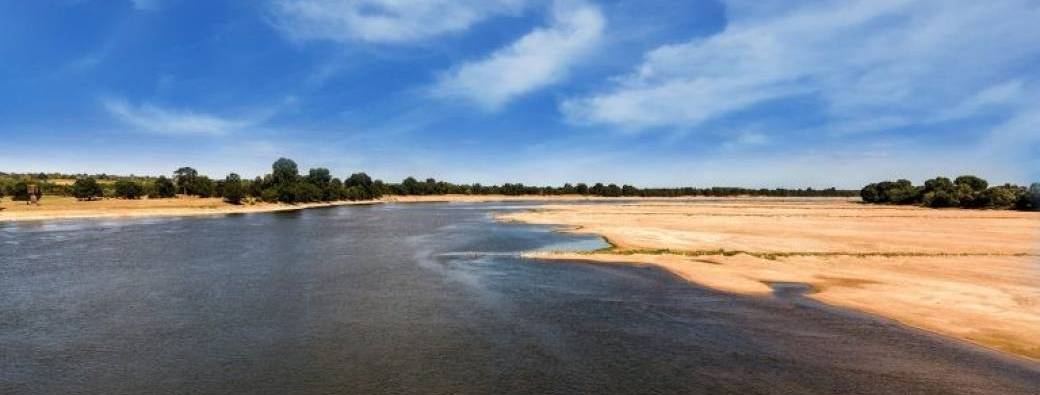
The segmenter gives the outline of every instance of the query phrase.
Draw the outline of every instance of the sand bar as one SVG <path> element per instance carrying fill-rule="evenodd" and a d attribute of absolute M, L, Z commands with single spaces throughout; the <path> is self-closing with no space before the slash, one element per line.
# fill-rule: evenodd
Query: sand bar
<path fill-rule="evenodd" d="M 734 293 L 769 295 L 769 282 L 802 282 L 813 286 L 812 298 L 836 306 L 847 307 L 889 318 L 915 327 L 1040 361 L 1040 213 L 969 210 L 938 210 L 908 207 L 866 205 L 842 200 L 800 199 L 754 199 L 721 201 L 655 202 L 589 205 L 548 205 L 526 212 L 503 214 L 500 219 L 570 227 L 570 231 L 603 235 L 615 248 L 591 253 L 534 253 L 541 258 L 658 265 L 694 283 Z"/>

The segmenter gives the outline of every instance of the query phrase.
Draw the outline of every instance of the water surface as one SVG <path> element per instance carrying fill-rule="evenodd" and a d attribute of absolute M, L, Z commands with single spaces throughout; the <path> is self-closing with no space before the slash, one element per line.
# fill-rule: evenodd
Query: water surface
<path fill-rule="evenodd" d="M 525 260 L 517 252 L 538 249 L 588 249 L 603 246 L 597 237 L 558 234 L 546 227 L 495 223 L 489 213 L 524 208 L 524 204 L 418 204 L 345 207 L 284 213 L 192 218 L 103 221 L 32 222 L 0 225 L 0 394 L 234 393 L 238 394 L 421 393 L 445 394 L 516 393 L 740 393 L 1038 394 L 1040 371 L 1035 364 L 1015 360 L 879 320 L 804 302 L 796 286 L 781 285 L 781 297 L 769 299 L 735 296 L 695 287 L 655 268 Z"/>

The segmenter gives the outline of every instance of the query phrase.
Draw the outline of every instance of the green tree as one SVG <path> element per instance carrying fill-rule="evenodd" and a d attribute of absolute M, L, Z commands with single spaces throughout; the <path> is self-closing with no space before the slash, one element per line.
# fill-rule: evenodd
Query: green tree
<path fill-rule="evenodd" d="M 153 185 L 153 197 L 160 198 L 172 198 L 176 196 L 176 188 L 173 182 L 169 179 L 164 176 L 159 176 L 156 180 Z"/>
<path fill-rule="evenodd" d="M 28 187 L 30 184 L 28 181 L 22 180 L 16 182 L 10 186 L 8 192 L 11 196 L 13 201 L 29 201 L 30 199 L 28 192 Z"/>
<path fill-rule="evenodd" d="M 378 197 L 379 192 L 374 190 L 374 182 L 365 172 L 353 173 L 345 182 L 344 185 L 346 188 L 357 187 L 360 189 L 360 195 L 357 200 L 366 200 Z"/>
<path fill-rule="evenodd" d="M 198 172 L 194 169 L 190 167 L 182 167 L 174 171 L 174 177 L 178 190 L 180 190 L 182 194 L 188 195 L 195 194 L 195 184 L 198 177 Z"/>
<path fill-rule="evenodd" d="M 280 158 L 272 164 L 272 174 L 274 183 L 280 185 L 290 185 L 297 182 L 299 175 L 297 164 L 292 160 L 285 158 Z"/>
<path fill-rule="evenodd" d="M 279 201 L 281 195 L 278 189 L 274 187 L 270 187 L 263 190 L 261 194 L 260 198 L 265 202 L 273 203 Z"/>
<path fill-rule="evenodd" d="M 588 195 L 589 193 L 589 187 L 584 183 L 577 183 L 575 187 L 575 193 L 582 195 Z"/>
<path fill-rule="evenodd" d="M 1026 189 L 1008 184 L 1001 186 L 997 186 L 989 188 L 979 194 L 979 207 L 1001 209 L 1007 209 L 1015 207 L 1019 202 L 1022 197 L 1028 193 Z"/>
<path fill-rule="evenodd" d="M 954 179 L 954 184 L 958 186 L 962 185 L 967 186 L 971 190 L 975 192 L 982 192 L 988 188 L 988 182 L 981 178 L 971 175 L 963 175 Z"/>
<path fill-rule="evenodd" d="M 245 190 L 240 176 L 235 173 L 230 173 L 224 180 L 223 199 L 229 203 L 237 205 L 240 204 L 245 195 Z"/>
<path fill-rule="evenodd" d="M 420 189 L 418 181 L 412 177 L 408 177 L 403 180 L 401 184 L 401 188 L 402 192 L 406 195 L 416 195 L 420 194 Z"/>
<path fill-rule="evenodd" d="M 101 187 L 94 178 L 90 177 L 78 179 L 73 185 L 73 196 L 80 200 L 93 200 L 99 198 L 103 195 L 103 191 Z"/>
<path fill-rule="evenodd" d="M 309 182 L 300 182 L 295 185 L 294 199 L 286 202 L 316 202 L 322 200 L 322 190 L 317 186 Z"/>
<path fill-rule="evenodd" d="M 195 179 L 194 185 L 194 194 L 200 197 L 206 198 L 216 196 L 216 186 L 213 181 L 209 178 L 205 176 L 200 176 Z"/>
<path fill-rule="evenodd" d="M 621 190 L 621 194 L 624 196 L 639 196 L 639 190 L 633 186 L 631 185 L 626 185 L 628 184 L 622 186 Z"/>
<path fill-rule="evenodd" d="M 119 180 L 114 185 L 114 196 L 118 198 L 129 199 L 140 199 L 144 194 L 144 189 L 142 185 L 136 182 L 129 180 Z"/>
<path fill-rule="evenodd" d="M 911 181 L 904 179 L 900 179 L 890 185 L 886 194 L 890 202 L 898 204 L 911 204 L 918 203 L 920 196 L 920 191 L 915 187 L 913 185 Z"/>
<path fill-rule="evenodd" d="M 880 195 L 877 183 L 871 183 L 861 189 L 860 194 L 862 201 L 868 203 L 878 203 Z"/>

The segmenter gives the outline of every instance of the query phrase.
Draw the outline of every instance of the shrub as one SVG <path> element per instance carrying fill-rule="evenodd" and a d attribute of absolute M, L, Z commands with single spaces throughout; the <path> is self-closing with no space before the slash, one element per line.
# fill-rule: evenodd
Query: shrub
<path fill-rule="evenodd" d="M 1008 185 L 998 186 L 987 189 L 979 195 L 980 207 L 994 208 L 999 209 L 1007 209 L 1015 207 L 1023 196 L 1027 194 L 1025 189 L 1024 188 Z"/>
<path fill-rule="evenodd" d="M 138 199 L 144 195 L 144 188 L 139 183 L 128 180 L 119 180 L 114 185 L 114 196 L 119 198 L 128 199 Z"/>
<path fill-rule="evenodd" d="M 871 183 L 861 189 L 860 196 L 863 201 L 867 203 L 879 203 L 880 194 L 878 188 L 878 184 L 874 183 Z"/>
<path fill-rule="evenodd" d="M 172 181 L 164 176 L 159 176 L 156 180 L 153 185 L 151 194 L 148 196 L 156 198 L 172 198 L 176 196 L 176 187 Z"/>
<path fill-rule="evenodd" d="M 222 195 L 225 201 L 232 204 L 240 204 L 245 195 L 245 191 L 240 176 L 235 173 L 231 173 L 226 178 L 224 182 Z"/>
<path fill-rule="evenodd" d="M 268 188 L 263 190 L 260 197 L 263 201 L 272 203 L 278 201 L 280 197 L 279 189 L 271 187 L 273 188 Z"/>
<path fill-rule="evenodd" d="M 94 178 L 90 177 L 78 179 L 73 185 L 73 196 L 80 200 L 93 200 L 103 196 L 103 191 L 101 187 Z"/>

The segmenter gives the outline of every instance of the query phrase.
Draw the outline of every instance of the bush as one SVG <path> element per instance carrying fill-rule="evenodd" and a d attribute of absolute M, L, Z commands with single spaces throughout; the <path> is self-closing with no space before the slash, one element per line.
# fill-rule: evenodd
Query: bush
<path fill-rule="evenodd" d="M 118 198 L 129 199 L 140 199 L 144 194 L 144 188 L 139 183 L 128 180 L 119 180 L 114 185 L 114 196 Z"/>
<path fill-rule="evenodd" d="M 194 184 L 194 194 L 200 197 L 206 198 L 216 196 L 216 186 L 212 180 L 205 176 L 200 176 L 195 179 Z"/>
<path fill-rule="evenodd" d="M 295 193 L 295 200 L 291 201 L 286 201 L 287 203 L 300 202 L 316 202 L 322 200 L 323 193 L 321 188 L 309 182 L 300 182 L 296 184 Z"/>
<path fill-rule="evenodd" d="M 987 189 L 980 194 L 978 199 L 980 203 L 979 207 L 1002 209 L 1009 209 L 1015 207 L 1019 202 L 1022 196 L 1026 196 L 1026 191 L 1022 188 L 1008 185 L 998 186 Z"/>
<path fill-rule="evenodd" d="M 73 185 L 73 196 L 80 200 L 93 200 L 103 196 L 103 191 L 101 187 L 94 178 L 90 177 L 78 179 Z"/>
<path fill-rule="evenodd" d="M 880 194 L 878 188 L 878 184 L 874 183 L 871 183 L 861 189 L 860 194 L 862 201 L 868 203 L 879 203 Z"/>
<path fill-rule="evenodd" d="M 273 188 L 268 188 L 262 191 L 260 197 L 262 201 L 273 203 L 278 201 L 280 197 L 279 189 L 271 187 Z"/>
<path fill-rule="evenodd" d="M 234 173 L 230 173 L 226 178 L 224 182 L 222 195 L 225 201 L 232 204 L 240 204 L 245 195 L 245 191 L 240 176 Z"/>
<path fill-rule="evenodd" d="M 176 187 L 172 181 L 164 176 L 159 176 L 153 184 L 152 191 L 149 196 L 155 198 L 172 198 L 176 196 Z"/>

